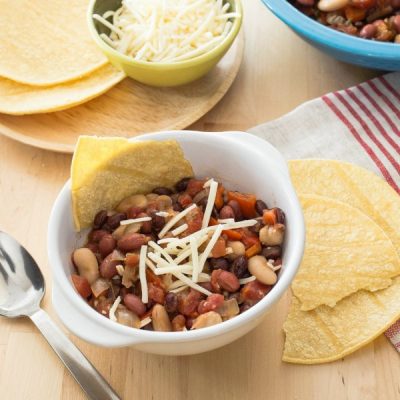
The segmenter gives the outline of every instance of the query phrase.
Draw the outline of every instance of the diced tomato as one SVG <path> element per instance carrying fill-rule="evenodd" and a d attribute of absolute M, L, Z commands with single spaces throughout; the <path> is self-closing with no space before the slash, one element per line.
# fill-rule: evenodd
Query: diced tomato
<path fill-rule="evenodd" d="M 366 9 L 353 7 L 354 6 L 347 6 L 344 11 L 345 13 L 346 19 L 350 20 L 351 22 L 355 22 L 362 21 L 366 17 L 367 11 Z"/>
<path fill-rule="evenodd" d="M 206 300 L 202 300 L 198 306 L 198 310 L 199 314 L 203 314 L 207 312 L 216 310 L 218 308 L 223 305 L 224 301 L 224 296 L 220 294 L 212 294 L 208 296 Z"/>
<path fill-rule="evenodd" d="M 165 300 L 165 293 L 163 289 L 157 285 L 153 284 L 155 283 L 150 282 L 148 288 L 148 295 L 149 299 L 155 302 L 163 305 Z"/>
<path fill-rule="evenodd" d="M 257 242 L 246 250 L 245 254 L 247 258 L 250 258 L 260 253 L 262 249 L 260 242 Z"/>
<path fill-rule="evenodd" d="M 192 197 L 193 197 L 198 193 L 203 190 L 203 186 L 205 182 L 204 180 L 191 179 L 188 183 L 186 190 L 187 193 Z"/>
<path fill-rule="evenodd" d="M 275 210 L 276 209 L 269 209 L 263 211 L 263 221 L 265 225 L 275 225 L 277 221 L 277 216 Z"/>
<path fill-rule="evenodd" d="M 265 285 L 256 280 L 254 280 L 244 285 L 240 292 L 241 296 L 245 303 L 253 305 L 263 298 L 271 289 L 273 287 L 266 285 Z"/>
<path fill-rule="evenodd" d="M 229 239 L 234 241 L 241 240 L 242 236 L 240 232 L 236 230 L 224 230 L 223 232 Z"/>
<path fill-rule="evenodd" d="M 256 216 L 255 203 L 256 205 L 256 196 L 252 194 L 246 194 L 234 191 L 233 192 L 229 191 L 228 192 L 228 200 L 234 200 L 238 202 L 243 215 L 247 218 L 252 218 Z"/>
<path fill-rule="evenodd" d="M 379 1 L 375 0 L 351 0 L 350 3 L 351 6 L 362 9 L 368 9 L 374 7 L 377 3 Z"/>
<path fill-rule="evenodd" d="M 218 238 L 211 252 L 211 256 L 214 258 L 224 257 L 226 254 L 226 244 L 225 240 L 221 237 L 219 238 Z"/>
<path fill-rule="evenodd" d="M 219 210 L 223 207 L 224 203 L 223 195 L 225 190 L 223 186 L 220 184 L 219 184 L 217 189 L 216 198 L 214 203 L 216 208 Z"/>
<path fill-rule="evenodd" d="M 163 288 L 161 289 L 165 289 L 164 285 L 161 278 L 153 273 L 151 270 L 147 268 L 146 271 L 146 277 L 148 282 L 152 283 L 157 286 Z"/>
<path fill-rule="evenodd" d="M 88 280 L 86 278 L 79 275 L 73 274 L 71 277 L 73 283 L 78 293 L 85 299 L 89 297 L 92 293 Z"/>
<path fill-rule="evenodd" d="M 212 217 L 210 217 L 209 224 L 207 225 L 212 226 L 218 225 L 218 223 L 217 219 L 216 219 Z"/>
<path fill-rule="evenodd" d="M 185 232 L 186 236 L 197 231 L 201 229 L 202 226 L 203 214 L 202 210 L 198 207 L 196 207 L 186 215 L 185 219 L 188 226 L 187 230 Z"/>
<path fill-rule="evenodd" d="M 259 239 L 258 235 L 246 228 L 242 228 L 244 229 L 240 229 L 241 236 L 241 240 L 247 249 L 258 243 L 259 243 Z"/>
<path fill-rule="evenodd" d="M 139 255 L 135 253 L 129 253 L 126 255 L 125 262 L 126 265 L 135 266 L 139 264 Z"/>

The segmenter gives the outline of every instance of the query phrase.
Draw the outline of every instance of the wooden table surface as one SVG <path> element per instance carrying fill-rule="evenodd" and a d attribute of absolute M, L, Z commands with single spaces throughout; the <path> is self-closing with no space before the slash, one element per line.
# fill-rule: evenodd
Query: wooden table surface
<path fill-rule="evenodd" d="M 400 356 L 384 337 L 343 360 L 319 366 L 300 366 L 281 363 L 283 339 L 281 330 L 288 298 L 284 297 L 260 326 L 245 337 L 221 349 L 200 355 L 183 357 L 169 357 L 144 354 L 133 349 L 105 349 L 90 345 L 70 335 L 73 340 L 124 399 L 181 400 L 191 399 L 224 400 L 240 399 L 337 400 L 389 400 L 400 399 Z M 260 0 L 244 0 L 246 47 L 242 68 L 232 88 L 221 102 L 191 128 L 202 130 L 245 130 L 260 123 L 279 117 L 305 101 L 333 90 L 348 87 L 379 73 L 340 63 L 320 53 L 301 40 L 262 6 Z M 29 147 L 0 136 L 0 229 L 7 231 L 23 243 L 39 263 L 46 278 L 47 290 L 43 306 L 56 319 L 51 302 L 52 275 L 46 249 L 47 222 L 53 201 L 69 174 L 71 156 L 48 152 Z M 0 396 L 1 400 L 85 399 L 83 393 L 30 321 L 22 319 L 10 320 L 0 317 Z"/>

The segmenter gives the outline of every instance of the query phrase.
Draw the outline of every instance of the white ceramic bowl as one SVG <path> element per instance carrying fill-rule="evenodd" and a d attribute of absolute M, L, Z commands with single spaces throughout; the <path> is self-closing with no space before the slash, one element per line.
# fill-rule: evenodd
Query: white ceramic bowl
<path fill-rule="evenodd" d="M 209 133 L 186 131 L 175 131 L 150 134 L 138 137 L 132 140 L 155 140 L 176 139 L 181 145 L 187 158 L 192 164 L 196 176 L 205 177 L 213 177 L 222 182 L 225 187 L 255 194 L 270 206 L 279 206 L 286 214 L 287 228 L 284 245 L 283 264 L 277 283 L 265 298 L 244 313 L 220 324 L 199 330 L 182 332 L 157 332 L 133 329 L 114 322 L 102 316 L 89 306 L 76 292 L 69 278 L 73 268 L 70 260 L 71 252 L 85 239 L 74 231 L 71 211 L 70 190 L 70 181 L 67 182 L 59 194 L 53 207 L 48 227 L 48 254 L 54 277 L 53 294 L 53 305 L 60 319 L 70 331 L 82 339 L 101 346 L 112 347 L 133 346 L 140 350 L 157 354 L 180 355 L 194 354 L 211 350 L 227 344 L 242 336 L 258 325 L 264 316 L 278 300 L 289 286 L 295 275 L 303 255 L 305 235 L 304 223 L 300 205 L 291 183 L 285 161 L 278 151 L 268 143 L 254 136 L 242 132 Z"/>

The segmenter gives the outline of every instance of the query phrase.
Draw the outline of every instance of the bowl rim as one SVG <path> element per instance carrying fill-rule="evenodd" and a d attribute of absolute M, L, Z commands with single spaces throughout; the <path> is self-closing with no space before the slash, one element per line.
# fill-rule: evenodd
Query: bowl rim
<path fill-rule="evenodd" d="M 261 0 L 270 11 L 295 31 L 317 43 L 334 48 L 335 50 L 348 52 L 358 56 L 367 56 L 377 58 L 381 58 L 397 60 L 400 58 L 400 51 L 396 53 L 395 49 L 397 44 L 389 42 L 382 42 L 369 40 L 362 38 L 353 36 L 330 28 L 310 18 L 300 11 L 286 0 Z"/>
<path fill-rule="evenodd" d="M 187 60 L 168 63 L 164 62 L 155 62 L 136 60 L 134 58 L 121 53 L 111 47 L 100 37 L 93 20 L 93 10 L 96 4 L 100 0 L 90 0 L 87 11 L 86 17 L 89 30 L 92 37 L 101 50 L 105 53 L 107 57 L 111 56 L 117 58 L 119 62 L 127 63 L 133 65 L 144 67 L 150 67 L 157 70 L 164 70 L 174 68 L 184 68 L 196 66 L 200 63 L 217 57 L 227 46 L 228 48 L 239 33 L 243 18 L 243 9 L 241 0 L 231 0 L 235 4 L 236 10 L 240 13 L 239 17 L 235 18 L 232 26 L 228 34 L 218 45 L 209 51 L 199 56 Z"/>
<path fill-rule="evenodd" d="M 47 240 L 48 254 L 55 281 L 54 287 L 60 289 L 65 297 L 80 313 L 93 322 L 98 324 L 109 333 L 131 337 L 130 344 L 153 343 L 167 343 L 185 342 L 210 338 L 223 335 L 259 317 L 277 301 L 278 301 L 290 285 L 299 267 L 304 252 L 305 236 L 305 226 L 300 204 L 291 182 L 290 177 L 279 170 L 272 170 L 272 174 L 281 182 L 280 188 L 288 198 L 293 215 L 293 221 L 290 228 L 295 242 L 294 250 L 291 259 L 291 263 L 287 264 L 287 273 L 282 275 L 268 294 L 256 304 L 245 312 L 219 324 L 197 330 L 190 330 L 182 332 L 157 332 L 131 328 L 110 320 L 101 315 L 86 303 L 74 289 L 63 268 L 61 257 L 62 252 L 58 247 L 57 238 L 62 226 L 61 215 L 66 206 L 70 206 L 70 179 L 66 182 L 56 198 L 50 215 Z M 226 133 L 222 133 L 187 131 L 167 131 L 137 136 L 133 140 L 161 140 L 165 138 L 172 138 L 181 135 L 200 135 L 203 140 L 207 135 L 215 140 L 224 140 L 230 136 Z M 256 148 L 254 142 L 250 147 Z M 266 141 L 257 138 L 261 143 Z"/>

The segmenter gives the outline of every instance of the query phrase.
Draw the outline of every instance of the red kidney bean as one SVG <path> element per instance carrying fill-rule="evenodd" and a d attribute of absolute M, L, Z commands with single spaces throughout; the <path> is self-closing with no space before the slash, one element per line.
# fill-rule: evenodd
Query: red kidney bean
<path fill-rule="evenodd" d="M 118 240 L 117 244 L 119 249 L 125 252 L 127 252 L 135 250 L 140 249 L 141 246 L 146 244 L 148 241 L 147 237 L 145 235 L 137 233 L 127 233 L 129 234 L 125 234 L 122 238 Z"/>
<path fill-rule="evenodd" d="M 231 200 L 226 204 L 229 206 L 233 209 L 234 214 L 235 218 L 235 221 L 240 221 L 243 219 L 243 215 L 239 204 L 236 200 Z"/>
<path fill-rule="evenodd" d="M 170 292 L 166 294 L 165 299 L 165 307 L 167 312 L 170 313 L 174 313 L 177 311 L 178 307 L 178 297 L 175 293 L 171 292 Z"/>
<path fill-rule="evenodd" d="M 186 190 L 188 183 L 192 178 L 188 177 L 181 179 L 175 186 L 176 191 L 178 192 L 182 192 Z"/>
<path fill-rule="evenodd" d="M 94 243 L 87 243 L 85 247 L 88 248 L 95 254 L 99 253 L 99 249 L 98 244 Z"/>
<path fill-rule="evenodd" d="M 211 292 L 213 292 L 213 288 L 210 282 L 203 282 L 198 284 L 200 285 L 200 286 L 207 290 Z"/>
<path fill-rule="evenodd" d="M 103 236 L 99 242 L 98 248 L 100 253 L 102 257 L 106 257 L 109 254 L 115 249 L 116 245 L 116 241 L 112 236 L 111 234 L 107 234 Z"/>
<path fill-rule="evenodd" d="M 109 233 L 105 230 L 101 229 L 102 230 L 93 230 L 89 233 L 88 238 L 89 242 L 91 242 L 98 243 L 104 235 L 106 235 Z"/>
<path fill-rule="evenodd" d="M 285 214 L 282 209 L 278 208 L 274 208 L 275 213 L 276 215 L 277 223 L 284 224 L 286 219 Z"/>
<path fill-rule="evenodd" d="M 207 261 L 209 261 L 210 269 L 213 270 L 221 269 L 222 270 L 229 270 L 229 263 L 225 258 L 221 257 L 219 258 L 211 258 Z"/>
<path fill-rule="evenodd" d="M 206 181 L 196 179 L 192 178 L 194 179 L 190 179 L 187 185 L 186 192 L 192 197 L 196 195 L 198 193 L 203 190 L 203 186 L 205 182 Z"/>
<path fill-rule="evenodd" d="M 224 303 L 224 296 L 220 294 L 212 294 L 208 296 L 206 300 L 202 300 L 199 304 L 198 309 L 199 314 L 203 314 L 207 312 L 216 310 L 219 307 Z"/>
<path fill-rule="evenodd" d="M 166 187 L 158 187 L 154 189 L 153 189 L 152 193 L 154 193 L 160 195 L 166 195 L 170 196 L 173 192 L 172 190 Z"/>
<path fill-rule="evenodd" d="M 139 214 L 143 212 L 144 210 L 143 208 L 135 206 L 131 206 L 126 212 L 127 216 L 127 218 L 132 219 L 133 219 L 137 218 Z"/>
<path fill-rule="evenodd" d="M 396 32 L 400 34 L 400 14 L 395 16 L 394 16 L 391 22 L 393 27 L 396 31 Z M 400 8 L 400 3 L 399 6 Z"/>
<path fill-rule="evenodd" d="M 233 209 L 230 205 L 226 205 L 222 207 L 219 213 L 219 218 L 222 219 L 231 219 L 231 218 L 235 219 L 235 214 Z"/>
<path fill-rule="evenodd" d="M 246 257 L 242 255 L 243 256 L 238 256 L 232 263 L 230 270 L 237 278 L 244 278 L 248 276 L 249 276 L 248 266 L 248 262 Z"/>
<path fill-rule="evenodd" d="M 114 255 L 113 252 L 106 257 L 104 259 L 101 263 L 99 267 L 100 274 L 103 278 L 110 279 L 117 274 L 116 266 L 120 264 L 122 262 L 121 261 L 113 259 Z"/>
<path fill-rule="evenodd" d="M 172 330 L 176 332 L 177 331 L 183 331 L 185 327 L 186 323 L 186 319 L 185 318 L 182 314 L 179 314 L 173 318 L 171 324 L 172 322 Z"/>
<path fill-rule="evenodd" d="M 96 215 L 94 219 L 93 226 L 94 229 L 99 229 L 107 220 L 107 211 L 105 210 L 100 210 Z"/>
<path fill-rule="evenodd" d="M 189 331 L 190 330 L 194 322 L 195 318 L 189 317 L 187 317 L 186 320 L 186 327 Z"/>
<path fill-rule="evenodd" d="M 116 213 L 109 217 L 108 218 L 106 223 L 109 228 L 113 230 L 117 228 L 120 224 L 121 221 L 127 219 L 127 215 L 124 213 Z"/>
<path fill-rule="evenodd" d="M 257 200 L 255 204 L 255 208 L 258 215 L 262 216 L 263 214 L 263 210 L 268 208 L 267 204 L 263 201 L 261 200 Z"/>
<path fill-rule="evenodd" d="M 141 232 L 147 234 L 152 232 L 152 220 L 148 221 L 145 221 L 141 223 Z M 139 214 L 138 214 L 137 218 L 141 218 L 148 217 L 150 216 L 146 213 L 141 213 Z"/>
<path fill-rule="evenodd" d="M 240 285 L 238 278 L 232 273 L 227 271 L 221 271 L 221 272 L 217 278 L 217 281 L 220 287 L 225 290 L 232 293 L 233 292 L 237 291 L 239 289 Z"/>
<path fill-rule="evenodd" d="M 372 39 L 375 35 L 377 31 L 377 28 L 372 24 L 366 24 L 360 31 L 360 37 L 368 39 Z"/>
<path fill-rule="evenodd" d="M 126 307 L 140 317 L 146 312 L 146 307 L 139 297 L 133 294 L 128 293 L 123 297 L 123 301 Z"/>
<path fill-rule="evenodd" d="M 179 202 L 177 201 L 179 200 L 173 200 L 173 204 L 172 206 L 174 211 L 180 212 L 184 209 L 183 208 Z"/>
<path fill-rule="evenodd" d="M 81 275 L 72 274 L 71 277 L 73 283 L 77 291 L 82 297 L 86 299 L 87 298 L 92 294 L 92 291 L 88 281 L 85 277 L 79 276 Z"/>

